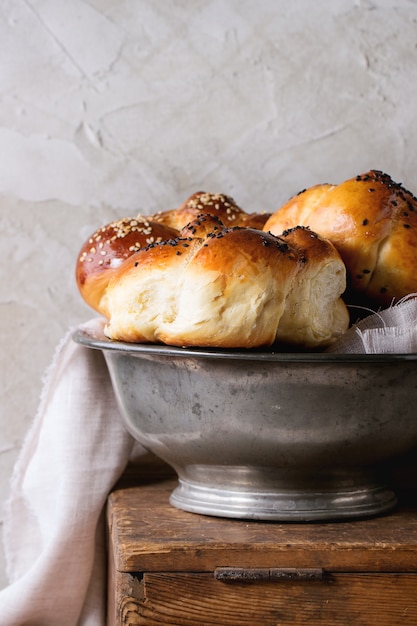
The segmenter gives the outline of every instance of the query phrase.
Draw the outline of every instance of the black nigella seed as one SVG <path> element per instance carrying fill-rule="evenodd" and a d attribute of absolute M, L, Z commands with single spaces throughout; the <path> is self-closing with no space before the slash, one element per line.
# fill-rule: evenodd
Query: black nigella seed
<path fill-rule="evenodd" d="M 362 221 L 362 225 L 366 226 L 369 222 L 369 221 L 368 219 L 365 219 Z"/>

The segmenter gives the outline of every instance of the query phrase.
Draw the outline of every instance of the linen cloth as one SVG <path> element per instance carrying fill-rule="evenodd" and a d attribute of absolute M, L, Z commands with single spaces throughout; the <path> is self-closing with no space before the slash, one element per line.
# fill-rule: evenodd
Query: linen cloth
<path fill-rule="evenodd" d="M 326 352 L 354 354 L 385 354 L 394 353 L 401 354 L 417 352 L 417 294 L 411 294 L 394 305 L 382 311 L 375 312 L 355 324 L 334 344 Z"/>
<path fill-rule="evenodd" d="M 72 341 L 69 331 L 57 350 L 46 377 L 38 412 L 29 431 L 14 469 L 9 500 L 6 509 L 4 540 L 10 585 L 0 592 L 0 625 L 8 626 L 104 626 L 106 609 L 106 556 L 104 506 L 109 492 L 133 456 L 139 456 L 146 451 L 134 441 L 123 425 L 117 406 L 102 352 L 83 347 Z M 99 323 L 94 320 L 85 326 L 94 329 Z"/>
<path fill-rule="evenodd" d="M 70 331 L 58 348 L 45 382 L 39 409 L 16 464 L 12 482 L 4 533 L 5 547 L 11 585 L 0 592 L 0 626 L 105 626 L 106 600 L 105 532 L 103 511 L 108 494 L 130 460 L 146 453 L 145 449 L 135 442 L 123 425 L 116 403 L 103 355 L 99 352 L 73 343 Z M 417 298 L 413 295 L 387 310 L 371 315 L 352 327 L 329 351 L 343 353 L 398 353 L 417 352 Z M 100 331 L 100 320 L 93 320 L 84 326 L 92 332 Z"/>

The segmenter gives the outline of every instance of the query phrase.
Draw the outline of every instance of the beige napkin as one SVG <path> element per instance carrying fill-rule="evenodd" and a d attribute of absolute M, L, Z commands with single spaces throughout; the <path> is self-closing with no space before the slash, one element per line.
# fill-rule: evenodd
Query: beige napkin
<path fill-rule="evenodd" d="M 69 332 L 58 349 L 45 381 L 39 410 L 25 441 L 12 478 L 11 495 L 7 505 L 4 539 L 10 585 L 0 592 L 0 625 L 8 626 L 105 626 L 106 568 L 105 531 L 103 510 L 108 493 L 123 471 L 131 455 L 146 452 L 127 432 L 121 421 L 102 352 L 75 345 Z M 100 322 L 93 321 L 87 325 L 93 330 Z"/>

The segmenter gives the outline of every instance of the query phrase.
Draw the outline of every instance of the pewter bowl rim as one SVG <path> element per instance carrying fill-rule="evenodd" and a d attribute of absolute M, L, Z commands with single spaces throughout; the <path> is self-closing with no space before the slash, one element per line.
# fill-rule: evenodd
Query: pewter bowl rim
<path fill-rule="evenodd" d="M 191 347 L 180 347 L 161 344 L 145 344 L 114 341 L 106 337 L 103 332 L 93 331 L 89 328 L 79 326 L 72 334 L 73 341 L 81 345 L 94 349 L 138 356 L 145 355 L 149 356 L 184 357 L 212 359 L 216 359 L 286 363 L 315 363 L 319 364 L 340 363 L 365 363 L 407 361 L 417 361 L 417 353 L 363 354 L 359 353 L 355 354 L 322 352 L 280 351 L 275 347 L 258 349 L 226 349 Z"/>

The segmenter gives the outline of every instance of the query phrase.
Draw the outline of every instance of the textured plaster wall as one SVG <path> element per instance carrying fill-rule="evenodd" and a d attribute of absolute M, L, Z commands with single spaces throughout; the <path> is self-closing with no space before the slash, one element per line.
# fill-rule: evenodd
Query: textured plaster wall
<path fill-rule="evenodd" d="M 174 207 L 198 189 L 231 194 L 247 211 L 272 210 L 298 190 L 317 182 L 338 182 L 371 168 L 381 168 L 416 192 L 417 122 L 417 2 L 413 0 L 294 0 L 290 2 L 263 0 L 2 0 L 0 7 L 0 122 L 1 314 L 0 521 L 11 471 L 22 441 L 36 411 L 43 373 L 65 329 L 93 316 L 79 298 L 72 277 L 78 249 L 92 230 L 116 217 Z M 5 583 L 4 564 L 0 557 L 0 587 Z"/>

